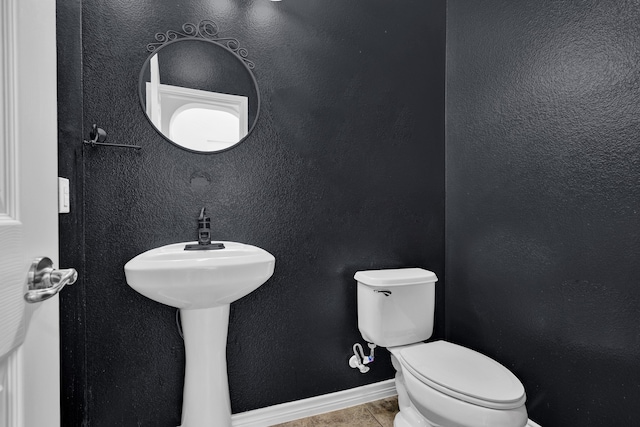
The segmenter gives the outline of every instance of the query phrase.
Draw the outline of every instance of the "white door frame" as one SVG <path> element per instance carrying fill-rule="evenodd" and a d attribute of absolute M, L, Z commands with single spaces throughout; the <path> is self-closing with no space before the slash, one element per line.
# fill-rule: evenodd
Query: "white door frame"
<path fill-rule="evenodd" d="M 48 256 L 57 265 L 58 257 L 57 174 L 56 35 L 55 27 L 56 7 L 55 0 L 0 0 L 0 87 L 2 91 L 0 114 L 0 148 L 6 155 L 0 155 L 0 183 L 11 206 L 7 209 L 0 209 L 0 222 L 18 227 L 22 236 L 11 246 L 19 256 L 15 267 L 2 266 L 1 274 L 9 271 L 25 278 L 31 263 L 35 257 Z M 24 343 L 6 357 L 7 372 L 0 398 L 0 427 L 58 427 L 60 423 L 60 373 L 58 296 L 43 302 L 24 306 L 24 324 L 27 328 Z"/>

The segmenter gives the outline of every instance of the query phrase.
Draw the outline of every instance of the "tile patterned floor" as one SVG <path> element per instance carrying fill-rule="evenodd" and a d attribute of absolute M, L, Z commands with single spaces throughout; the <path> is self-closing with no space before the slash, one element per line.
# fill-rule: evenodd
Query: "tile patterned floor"
<path fill-rule="evenodd" d="M 345 409 L 276 425 L 272 427 L 337 427 L 393 427 L 393 420 L 398 409 L 397 397 L 393 397 L 384 399 Z"/>

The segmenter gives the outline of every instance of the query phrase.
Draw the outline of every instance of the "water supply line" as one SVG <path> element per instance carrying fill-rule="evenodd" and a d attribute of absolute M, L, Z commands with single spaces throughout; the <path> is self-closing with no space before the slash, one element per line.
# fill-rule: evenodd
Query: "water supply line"
<path fill-rule="evenodd" d="M 354 354 L 349 360 L 349 366 L 353 368 L 358 368 L 361 373 L 367 373 L 370 369 L 367 364 L 374 362 L 374 350 L 376 345 L 372 343 L 367 343 L 370 350 L 369 356 L 365 356 L 362 345 L 359 343 L 353 344 L 353 350 Z"/>

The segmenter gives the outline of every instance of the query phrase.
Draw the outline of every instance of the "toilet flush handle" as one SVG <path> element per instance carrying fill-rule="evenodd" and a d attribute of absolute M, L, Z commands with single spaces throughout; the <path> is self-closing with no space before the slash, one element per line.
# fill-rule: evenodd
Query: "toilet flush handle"
<path fill-rule="evenodd" d="M 384 295 L 386 297 L 390 296 L 392 293 L 391 291 L 387 290 L 381 290 L 375 289 L 374 292 L 376 293 L 380 293 Z"/>

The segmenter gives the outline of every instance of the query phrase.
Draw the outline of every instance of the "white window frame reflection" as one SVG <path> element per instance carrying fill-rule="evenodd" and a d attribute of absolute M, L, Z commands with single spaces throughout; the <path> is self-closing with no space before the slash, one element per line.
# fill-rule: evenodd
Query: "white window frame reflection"
<path fill-rule="evenodd" d="M 146 111 L 152 122 L 163 134 L 186 148 L 198 151 L 222 150 L 234 145 L 248 134 L 248 98 L 243 96 L 219 93 L 168 85 L 160 83 L 157 55 L 151 59 L 151 81 L 146 83 Z M 188 137 L 184 130 L 172 129 L 172 123 L 177 123 L 176 118 L 183 114 L 189 109 L 211 111 L 209 118 L 214 121 L 207 123 L 193 123 L 193 138 Z M 222 134 L 217 134 L 213 129 L 224 127 Z M 234 140 L 229 139 L 230 134 L 237 135 Z M 211 134 L 205 134 L 204 129 L 212 130 Z M 195 112 L 185 114 L 195 116 L 199 113 Z M 223 120 L 215 120 L 214 115 Z"/>
<path fill-rule="evenodd" d="M 170 119 L 169 130 L 170 139 L 181 145 L 200 151 L 216 151 L 224 149 L 236 143 L 242 138 L 238 114 L 234 111 L 221 108 L 212 108 L 208 105 L 198 104 L 188 104 L 177 109 Z"/>

